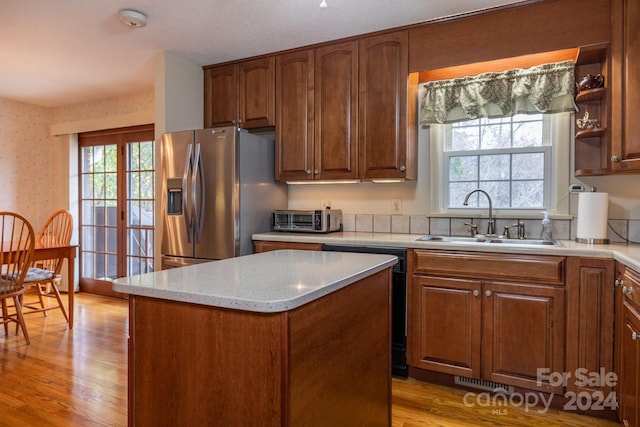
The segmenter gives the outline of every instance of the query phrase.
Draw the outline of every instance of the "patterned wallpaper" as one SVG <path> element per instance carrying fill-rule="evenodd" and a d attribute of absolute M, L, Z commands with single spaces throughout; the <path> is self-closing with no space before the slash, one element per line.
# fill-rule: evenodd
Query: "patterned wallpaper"
<path fill-rule="evenodd" d="M 59 162 L 59 157 L 54 148 L 55 138 L 49 136 L 49 108 L 36 106 L 4 99 L 0 99 L 0 176 L 3 186 L 0 196 L 0 209 L 16 212 L 26 217 L 32 224 L 37 233 L 56 204 L 52 196 L 57 191 L 55 187 L 64 183 L 52 182 L 51 176 L 54 168 Z"/>
<path fill-rule="evenodd" d="M 154 94 L 152 90 L 141 94 L 64 107 L 52 108 L 42 107 L 0 98 L 0 181 L 3 185 L 0 195 L 0 210 L 14 211 L 26 217 L 32 224 L 37 233 L 54 210 L 68 207 L 69 203 L 67 198 L 69 181 L 64 179 L 75 165 L 68 165 L 68 137 L 63 136 L 57 137 L 50 136 L 50 125 L 55 123 L 76 122 L 92 118 L 113 116 L 143 111 L 153 110 Z M 68 169 L 63 172 L 60 168 Z"/>
<path fill-rule="evenodd" d="M 151 91 L 119 98 L 113 98 L 87 103 L 55 108 L 51 109 L 50 120 L 50 124 L 79 121 L 93 118 L 134 113 L 144 111 L 154 110 L 154 90 Z"/>

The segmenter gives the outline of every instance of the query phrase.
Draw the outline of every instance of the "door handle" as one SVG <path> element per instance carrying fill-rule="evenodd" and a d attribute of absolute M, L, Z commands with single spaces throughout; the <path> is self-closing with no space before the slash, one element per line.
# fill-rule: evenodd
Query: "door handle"
<path fill-rule="evenodd" d="M 183 176 L 182 183 L 182 195 L 183 193 L 182 202 L 182 207 L 186 229 L 187 229 L 187 239 L 188 243 L 191 243 L 193 231 L 192 226 L 192 222 L 191 211 L 189 205 L 188 189 L 189 179 L 191 174 L 192 164 L 192 145 L 190 144 L 187 152 Z"/>
<path fill-rule="evenodd" d="M 192 192 L 194 224 L 194 232 L 196 233 L 195 240 L 198 244 L 201 240 L 205 205 L 205 185 L 204 172 L 201 151 L 201 143 L 196 144 L 194 164 L 194 172 L 192 176 Z M 200 198 L 197 197 L 197 188 L 198 178 L 200 182 Z"/>

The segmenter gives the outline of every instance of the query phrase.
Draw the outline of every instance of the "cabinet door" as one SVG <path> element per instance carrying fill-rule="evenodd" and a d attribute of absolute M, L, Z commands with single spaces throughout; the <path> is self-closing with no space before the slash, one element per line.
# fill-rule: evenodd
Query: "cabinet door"
<path fill-rule="evenodd" d="M 415 367 L 456 375 L 479 378 L 481 374 L 480 356 L 481 358 L 481 299 L 480 294 L 481 282 L 476 280 L 440 278 L 434 277 L 414 276 L 412 298 L 412 333 L 410 345 L 409 364 Z"/>
<path fill-rule="evenodd" d="M 625 270 L 625 266 L 616 261 L 616 279 L 614 289 L 614 318 L 614 371 L 618 376 L 617 384 L 614 388 L 618 401 L 617 415 L 619 420 L 623 420 L 622 413 L 622 387 L 621 382 L 623 341 L 621 338 L 624 333 L 624 293 L 622 292 L 623 284 L 623 277 Z"/>
<path fill-rule="evenodd" d="M 315 53 L 315 86 L 314 90 L 315 106 L 315 156 L 314 175 L 316 179 L 354 179 L 357 175 L 357 117 L 358 83 L 358 43 L 355 41 L 318 48 Z"/>
<path fill-rule="evenodd" d="M 565 331 L 564 314 L 564 289 L 550 286 L 527 284 L 514 284 L 502 282 L 484 282 L 483 293 L 483 355 L 483 378 L 489 380 L 535 390 L 539 390 L 561 394 L 564 388 L 561 384 L 555 387 L 544 381 L 538 386 L 539 369 L 547 369 L 551 372 L 564 373 L 564 335 Z"/>
<path fill-rule="evenodd" d="M 640 338 L 640 314 L 626 301 L 623 310 L 624 316 L 622 336 L 620 341 L 622 349 L 621 353 L 622 363 L 620 372 L 621 394 L 620 399 L 621 419 L 624 425 L 632 427 L 640 425 L 639 408 L 640 410 L 639 399 L 640 395 L 638 375 L 639 377 L 640 350 L 638 342 Z"/>
<path fill-rule="evenodd" d="M 640 122 L 637 117 L 640 106 L 640 53 L 640 37 L 638 37 L 638 28 L 640 24 L 640 3 L 636 0 L 613 0 L 612 5 L 612 37 L 613 75 L 611 80 L 612 96 L 612 167 L 613 171 L 640 171 Z"/>
<path fill-rule="evenodd" d="M 204 71 L 204 127 L 232 126 L 238 118 L 238 67 L 237 63 L 209 68 Z"/>
<path fill-rule="evenodd" d="M 275 57 L 269 57 L 239 63 L 239 118 L 241 121 L 240 127 L 249 129 L 263 127 L 274 126 L 274 113 L 275 79 L 274 75 L 275 67 Z"/>
<path fill-rule="evenodd" d="M 307 50 L 280 55 L 276 57 L 276 125 L 275 158 L 276 179 L 281 181 L 294 180 L 312 180 L 314 157 L 313 147 L 314 119 L 314 50 Z"/>
<path fill-rule="evenodd" d="M 360 40 L 359 51 L 359 89 L 359 175 L 361 179 L 390 178 L 415 178 L 415 106 L 416 102 L 415 93 L 408 94 L 416 85 L 409 85 L 408 60 L 408 35 L 406 31 L 371 37 Z"/>
<path fill-rule="evenodd" d="M 314 250 L 319 251 L 323 248 L 321 243 L 313 243 L 291 242 L 267 241 L 253 241 L 254 253 L 259 253 L 277 250 L 289 249 L 304 250 Z"/>
<path fill-rule="evenodd" d="M 592 396 L 594 392 L 600 391 L 606 396 L 613 391 L 611 387 L 603 385 L 599 386 L 580 385 L 580 382 L 576 383 L 575 373 L 578 368 L 589 373 L 599 373 L 602 367 L 607 372 L 613 372 L 614 290 L 614 261 L 609 259 L 570 257 L 568 261 L 567 296 L 567 371 L 575 375 L 567 382 L 567 390 L 577 393 L 585 392 Z"/>

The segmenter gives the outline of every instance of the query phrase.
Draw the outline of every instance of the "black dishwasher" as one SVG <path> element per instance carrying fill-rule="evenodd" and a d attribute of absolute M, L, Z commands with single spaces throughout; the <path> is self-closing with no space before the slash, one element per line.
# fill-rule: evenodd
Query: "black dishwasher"
<path fill-rule="evenodd" d="M 343 245 L 323 244 L 322 251 L 347 252 L 353 252 L 394 255 L 398 258 L 398 263 L 392 267 L 392 374 L 397 376 L 408 377 L 408 370 L 406 362 L 406 315 L 407 307 L 406 303 L 407 297 L 406 268 L 406 249 L 402 248 L 366 246 L 353 246 Z"/>

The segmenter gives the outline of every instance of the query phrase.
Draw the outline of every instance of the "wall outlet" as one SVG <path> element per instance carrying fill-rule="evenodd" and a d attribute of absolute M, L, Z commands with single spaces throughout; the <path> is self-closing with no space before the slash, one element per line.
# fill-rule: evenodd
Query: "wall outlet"
<path fill-rule="evenodd" d="M 401 215 L 402 213 L 402 199 L 398 198 L 394 198 L 391 202 L 391 213 L 394 215 Z"/>
<path fill-rule="evenodd" d="M 333 204 L 332 200 L 328 199 L 322 199 L 321 201 L 321 205 L 322 209 L 330 208 L 334 205 Z"/>

